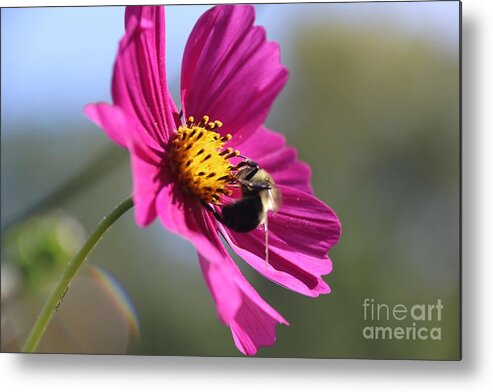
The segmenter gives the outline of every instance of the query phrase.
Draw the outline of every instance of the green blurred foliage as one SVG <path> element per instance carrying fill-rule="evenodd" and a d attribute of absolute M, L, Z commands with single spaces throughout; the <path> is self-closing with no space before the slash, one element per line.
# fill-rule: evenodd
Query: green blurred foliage
<path fill-rule="evenodd" d="M 44 288 L 46 284 L 51 283 L 60 273 L 63 268 L 79 249 L 85 239 L 84 230 L 77 221 L 62 211 L 58 210 L 45 214 L 31 217 L 26 221 L 10 230 L 2 242 L 2 261 L 12 263 L 21 271 L 25 288 L 29 291 L 34 290 L 35 292 Z"/>
<path fill-rule="evenodd" d="M 336 211 L 342 222 L 343 234 L 339 244 L 329 253 L 335 268 L 326 279 L 332 289 L 332 294 L 314 299 L 301 296 L 277 286 L 260 276 L 237 257 L 239 266 L 260 294 L 290 322 L 290 327 L 279 326 L 276 346 L 261 349 L 258 356 L 277 357 L 400 358 L 455 359 L 459 356 L 459 80 L 458 55 L 393 30 L 312 23 L 281 44 L 284 50 L 290 44 L 290 82 L 278 101 L 268 122 L 269 126 L 286 134 L 289 143 L 298 149 L 300 158 L 312 166 L 315 193 Z M 167 232 L 157 223 L 145 231 L 136 227 L 132 214 L 127 214 L 108 233 L 88 261 L 112 272 L 127 290 L 136 307 L 140 324 L 140 339 L 129 347 L 129 353 L 153 355 L 186 355 L 239 356 L 228 329 L 219 323 L 213 303 L 202 279 L 193 246 Z M 441 341 L 373 341 L 362 338 L 364 298 L 391 305 L 433 304 L 440 298 L 444 304 Z M 63 206 L 90 231 L 103 215 L 131 191 L 128 158 L 120 168 Z M 47 140 L 30 141 L 37 149 L 28 154 L 21 143 L 11 142 L 14 151 L 23 151 L 22 160 L 28 169 L 37 161 L 44 162 L 46 172 L 53 173 L 35 192 L 47 189 L 62 175 L 70 172 L 70 167 L 59 168 L 60 155 L 85 156 L 107 142 L 103 133 L 82 140 L 78 147 L 69 140 L 57 140 L 57 153 Z M 35 263 L 33 280 L 48 261 L 55 264 L 67 255 L 59 253 L 46 259 L 43 248 L 52 241 L 49 234 L 39 234 L 39 239 L 26 240 L 26 256 L 16 257 L 28 266 Z M 31 220 L 33 236 L 44 228 Z M 3 259 L 7 248 L 2 245 Z"/>

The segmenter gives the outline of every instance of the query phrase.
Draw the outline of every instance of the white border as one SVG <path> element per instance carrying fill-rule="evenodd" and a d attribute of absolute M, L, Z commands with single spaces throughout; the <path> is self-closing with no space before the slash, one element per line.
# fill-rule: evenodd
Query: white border
<path fill-rule="evenodd" d="M 336 360 L 193 358 L 32 355 L 0 354 L 0 382 L 3 390 L 25 391 L 88 391 L 95 390 L 140 391 L 155 390 L 240 391 L 244 390 L 293 391 L 332 391 L 336 390 L 375 391 L 486 391 L 493 385 L 491 362 L 493 350 L 493 307 L 491 303 L 493 296 L 493 262 L 491 242 L 493 235 L 493 188 L 492 184 L 493 172 L 492 76 L 493 30 L 491 0 L 463 0 L 463 362 Z M 156 1 L 33 1 L 2 0 L 1 6 L 68 5 L 155 4 L 161 3 Z M 167 4 L 192 4 L 198 1 L 166 1 Z"/>

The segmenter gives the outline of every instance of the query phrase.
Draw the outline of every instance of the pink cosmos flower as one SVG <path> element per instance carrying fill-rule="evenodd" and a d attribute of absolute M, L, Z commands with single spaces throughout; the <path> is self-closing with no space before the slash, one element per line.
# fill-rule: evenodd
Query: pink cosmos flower
<path fill-rule="evenodd" d="M 267 41 L 264 28 L 254 25 L 255 12 L 252 6 L 223 5 L 214 7 L 201 16 L 188 39 L 183 57 L 181 81 L 181 106 L 184 122 L 168 90 L 165 69 L 165 23 L 163 7 L 127 7 L 125 17 L 125 34 L 119 45 L 112 81 L 113 104 L 101 103 L 87 105 L 84 110 L 87 116 L 104 130 L 114 142 L 128 149 L 130 153 L 136 221 L 141 226 L 148 226 L 158 215 L 165 227 L 191 241 L 197 250 L 199 262 L 208 288 L 215 302 L 220 320 L 231 329 L 236 346 L 243 354 L 254 355 L 259 347 L 272 345 L 275 341 L 276 323 L 289 324 L 280 314 L 265 302 L 243 276 L 220 240 L 220 233 L 234 251 L 261 274 L 276 283 L 296 292 L 313 297 L 330 292 L 329 286 L 320 277 L 331 272 L 332 264 L 326 253 L 338 242 L 341 230 L 338 218 L 330 208 L 313 196 L 310 180 L 311 171 L 308 165 L 297 160 L 296 149 L 286 146 L 284 137 L 262 125 L 273 102 L 287 81 L 288 71 L 280 62 L 278 43 Z M 239 196 L 233 182 L 243 156 L 247 157 L 271 174 L 282 195 L 282 205 L 279 211 L 268 213 L 269 247 L 269 262 L 265 261 L 264 231 L 261 227 L 246 233 L 239 233 L 225 226 L 217 218 L 223 206 Z"/>

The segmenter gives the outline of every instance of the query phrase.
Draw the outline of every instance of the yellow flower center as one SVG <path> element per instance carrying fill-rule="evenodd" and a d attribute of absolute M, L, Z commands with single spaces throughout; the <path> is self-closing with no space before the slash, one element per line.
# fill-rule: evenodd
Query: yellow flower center
<path fill-rule="evenodd" d="M 231 148 L 224 149 L 224 144 L 233 137 L 229 134 L 222 136 L 214 130 L 223 126 L 220 121 L 209 122 L 209 117 L 205 115 L 199 123 L 195 123 L 193 117 L 189 117 L 186 125 L 180 126 L 176 132 L 176 136 L 172 141 L 169 155 L 172 169 L 185 190 L 206 203 L 220 204 L 221 195 L 230 195 L 231 191 L 227 187 L 234 177 L 232 173 L 236 168 L 228 161 L 233 157 L 240 155 L 239 151 L 235 151 Z"/>

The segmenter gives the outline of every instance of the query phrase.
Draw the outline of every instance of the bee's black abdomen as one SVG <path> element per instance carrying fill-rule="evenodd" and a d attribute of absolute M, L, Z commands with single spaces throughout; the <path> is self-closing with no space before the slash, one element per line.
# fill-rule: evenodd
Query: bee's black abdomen
<path fill-rule="evenodd" d="M 263 219 L 264 214 L 263 209 L 262 202 L 259 196 L 247 196 L 231 204 L 225 205 L 222 210 L 222 217 L 223 223 L 233 231 L 245 233 L 253 230 L 259 226 Z"/>

